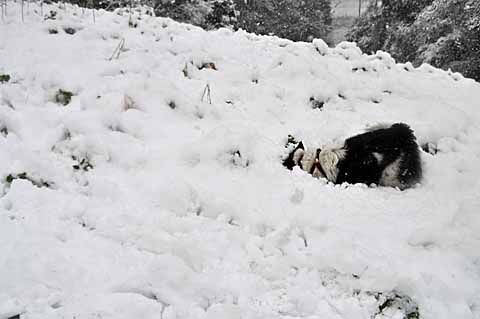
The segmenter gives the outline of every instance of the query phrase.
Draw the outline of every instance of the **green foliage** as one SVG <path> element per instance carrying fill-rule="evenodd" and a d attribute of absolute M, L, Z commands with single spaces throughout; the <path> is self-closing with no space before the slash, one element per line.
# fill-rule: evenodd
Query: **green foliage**
<path fill-rule="evenodd" d="M 357 21 L 347 36 L 348 40 L 357 42 L 360 48 L 366 52 L 374 52 L 378 50 L 388 51 L 396 59 L 401 62 L 410 61 L 417 66 L 423 63 L 428 63 L 436 67 L 461 72 L 465 76 L 480 80 L 480 13 L 480 1 L 474 0 L 418 0 L 396 1 L 384 1 L 380 7 L 371 6 Z"/>
<path fill-rule="evenodd" d="M 6 74 L 0 74 L 0 83 L 5 83 L 7 82 L 11 79 L 10 75 Z"/>

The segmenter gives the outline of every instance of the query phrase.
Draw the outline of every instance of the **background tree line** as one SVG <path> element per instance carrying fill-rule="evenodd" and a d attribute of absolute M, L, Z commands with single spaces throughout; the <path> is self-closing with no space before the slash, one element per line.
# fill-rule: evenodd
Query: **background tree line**
<path fill-rule="evenodd" d="M 388 52 L 399 62 L 411 61 L 416 67 L 424 62 L 440 68 L 461 72 L 465 76 L 480 81 L 480 0 L 383 0 L 372 3 L 366 11 L 355 23 L 347 36 L 347 40 L 356 42 L 363 51 L 367 53 L 383 50 Z"/>
<path fill-rule="evenodd" d="M 209 29 L 227 26 L 236 29 L 243 29 L 252 33 L 274 35 L 296 41 L 306 41 L 315 38 L 328 38 L 332 21 L 330 0 L 165 0 L 161 1 L 156 6 L 156 14 L 163 16 L 168 16 L 180 21 L 192 23 Z"/>

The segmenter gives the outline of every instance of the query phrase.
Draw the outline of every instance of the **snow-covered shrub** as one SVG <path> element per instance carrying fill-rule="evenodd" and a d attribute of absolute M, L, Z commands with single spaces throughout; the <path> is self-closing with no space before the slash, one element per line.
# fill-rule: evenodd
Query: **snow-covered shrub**
<path fill-rule="evenodd" d="M 325 103 L 323 100 L 317 99 L 318 98 L 311 96 L 313 97 L 310 97 L 309 101 L 312 108 L 313 109 L 317 109 L 321 110 L 323 107 Z"/>
<path fill-rule="evenodd" d="M 57 12 L 53 10 L 50 10 L 49 13 L 44 16 L 44 20 L 56 20 L 57 14 Z"/>
<path fill-rule="evenodd" d="M 81 158 L 82 159 L 75 157 L 77 156 L 72 155 L 72 160 L 76 161 L 78 163 L 76 164 L 72 165 L 73 169 L 78 170 L 88 171 L 91 169 L 93 169 L 93 166 L 88 157 L 88 156 Z"/>
<path fill-rule="evenodd" d="M 366 293 L 368 294 L 372 294 L 379 303 L 378 306 L 378 310 L 374 316 L 374 318 L 391 318 L 414 319 L 420 319 L 419 306 L 408 296 L 399 292 L 395 291 L 390 292 L 386 292 Z"/>

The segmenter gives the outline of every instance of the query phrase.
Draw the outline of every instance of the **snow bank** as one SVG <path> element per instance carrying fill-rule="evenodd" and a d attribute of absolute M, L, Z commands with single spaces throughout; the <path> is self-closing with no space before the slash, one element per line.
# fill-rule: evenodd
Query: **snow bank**
<path fill-rule="evenodd" d="M 75 7 L 43 6 L 43 18 L 40 7 L 31 2 L 22 23 L 19 4 L 8 2 L 7 16 L 0 22 L 0 74 L 10 74 L 10 81 L 0 84 L 0 193 L 0 319 L 20 314 L 23 318 L 401 318 L 418 310 L 422 319 L 480 318 L 480 127 L 480 85 L 469 79 L 425 65 L 416 69 L 409 64 L 398 64 L 385 52 L 365 56 L 352 42 L 329 48 L 320 39 L 307 44 L 223 29 L 211 32 L 170 20 L 125 12 L 94 12 Z M 299 170 L 289 171 L 280 166 L 288 133 L 312 145 L 334 144 L 373 125 L 402 121 L 411 125 L 421 144 L 430 143 L 432 154 L 422 153 L 426 176 L 419 186 L 405 191 L 362 185 L 334 185 L 315 179 Z M 73 93 L 68 105 L 58 103 L 59 89 Z"/>

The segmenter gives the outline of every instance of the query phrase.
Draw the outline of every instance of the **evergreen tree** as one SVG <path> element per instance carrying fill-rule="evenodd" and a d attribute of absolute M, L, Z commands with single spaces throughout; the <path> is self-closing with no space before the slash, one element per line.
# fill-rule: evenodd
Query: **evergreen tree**
<path fill-rule="evenodd" d="M 207 29 L 211 29 L 228 26 L 233 27 L 235 23 L 235 6 L 232 0 L 157 0 L 155 13 L 159 16 L 169 17 L 177 21 L 193 24 Z"/>
<path fill-rule="evenodd" d="M 262 34 L 269 34 L 297 41 L 308 41 L 314 38 L 323 38 L 328 40 L 328 35 L 330 31 L 332 21 L 330 0 L 250 0 L 246 2 L 243 0 L 236 0 L 237 7 L 240 12 L 238 20 L 237 26 L 251 32 Z"/>
<path fill-rule="evenodd" d="M 390 51 L 393 57 L 400 57 L 412 56 L 414 49 L 411 45 L 409 39 L 410 35 L 410 27 L 415 21 L 418 15 L 422 10 L 433 2 L 433 0 L 383 0 L 381 5 L 370 4 L 365 13 L 357 20 L 347 36 L 347 40 L 356 42 L 363 51 L 371 53 L 380 50 Z"/>
<path fill-rule="evenodd" d="M 211 10 L 208 14 L 205 19 L 205 24 L 207 29 L 214 28 L 218 28 L 228 26 L 234 26 L 237 20 L 236 17 L 235 5 L 232 0 L 218 0 L 213 2 Z"/>
<path fill-rule="evenodd" d="M 460 72 L 469 77 L 480 80 L 480 1 L 476 0 L 408 0 L 404 1 L 384 0 L 380 7 L 370 7 L 365 14 L 361 16 L 347 36 L 349 40 L 357 42 L 360 48 L 366 52 L 374 52 L 378 50 L 384 50 L 390 52 L 393 57 L 401 62 L 411 61 L 416 67 L 422 63 L 428 63 L 434 66 Z"/>
<path fill-rule="evenodd" d="M 454 71 L 462 72 L 465 76 L 480 80 L 480 2 L 475 0 L 437 0 L 420 15 L 414 25 L 415 41 L 418 48 L 416 64 L 424 62 L 446 69 L 450 68 Z"/>

